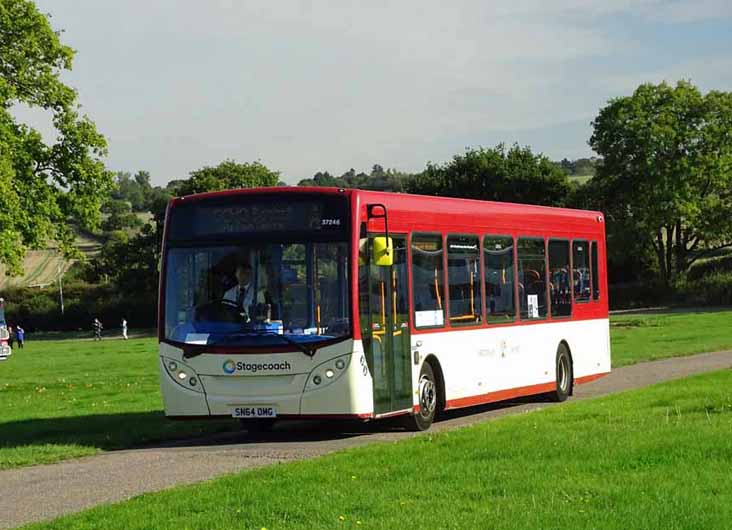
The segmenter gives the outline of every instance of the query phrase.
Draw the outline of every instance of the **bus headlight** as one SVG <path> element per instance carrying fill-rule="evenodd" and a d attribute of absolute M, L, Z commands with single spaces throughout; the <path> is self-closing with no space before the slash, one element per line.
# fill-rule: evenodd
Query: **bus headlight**
<path fill-rule="evenodd" d="M 304 390 L 312 390 L 316 388 L 321 388 L 335 381 L 345 373 L 349 363 L 351 355 L 349 354 L 322 363 L 310 372 Z"/>
<path fill-rule="evenodd" d="M 173 381 L 180 386 L 190 391 L 199 393 L 203 393 L 205 390 L 200 379 L 192 368 L 177 360 L 162 357 L 161 360 L 164 370 Z"/>

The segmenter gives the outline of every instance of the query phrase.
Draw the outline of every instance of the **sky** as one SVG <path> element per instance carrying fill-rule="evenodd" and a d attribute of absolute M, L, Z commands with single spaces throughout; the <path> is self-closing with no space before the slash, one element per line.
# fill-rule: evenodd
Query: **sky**
<path fill-rule="evenodd" d="M 281 173 L 284 182 L 294 183 L 324 169 L 337 176 L 351 168 L 368 172 L 374 164 L 409 172 L 421 171 L 428 162 L 444 163 L 467 148 L 517 142 L 554 159 L 590 156 L 591 121 L 610 98 L 630 95 L 640 83 L 689 79 L 703 90 L 732 90 L 732 0 L 569 0 L 357 1 L 133 0 L 36 0 L 40 10 L 51 15 L 52 28 L 62 31 L 62 41 L 76 50 L 73 69 L 61 77 L 78 91 L 81 107 L 109 141 L 108 168 L 119 171 L 149 170 L 154 185 L 185 177 L 192 171 L 230 158 L 242 163 L 256 160 Z M 44 118 L 36 112 L 19 108 L 18 117 L 44 129 Z"/>

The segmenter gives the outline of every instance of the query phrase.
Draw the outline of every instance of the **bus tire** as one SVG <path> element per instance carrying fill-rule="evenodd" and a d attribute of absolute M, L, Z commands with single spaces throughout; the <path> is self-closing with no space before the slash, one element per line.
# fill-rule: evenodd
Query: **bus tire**
<path fill-rule="evenodd" d="M 419 411 L 415 413 L 407 415 L 404 422 L 405 428 L 410 431 L 424 431 L 429 429 L 435 418 L 438 402 L 439 390 L 432 366 L 429 362 L 424 362 L 421 369 L 418 383 Z"/>
<path fill-rule="evenodd" d="M 562 402 L 566 400 L 570 394 L 572 389 L 573 374 L 572 363 L 570 353 L 566 344 L 562 341 L 557 350 L 555 368 L 556 366 L 556 389 L 549 394 L 553 401 Z"/>

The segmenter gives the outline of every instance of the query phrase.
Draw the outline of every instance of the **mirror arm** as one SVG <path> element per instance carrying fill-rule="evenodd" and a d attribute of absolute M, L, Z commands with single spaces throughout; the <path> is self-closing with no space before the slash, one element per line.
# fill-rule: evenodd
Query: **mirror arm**
<path fill-rule="evenodd" d="M 377 218 L 384 218 L 385 236 L 389 241 L 388 219 L 388 215 L 387 210 L 384 204 L 380 203 L 373 203 L 367 205 L 367 215 L 368 219 Z M 373 211 L 379 207 L 383 210 L 383 214 L 378 215 Z"/>

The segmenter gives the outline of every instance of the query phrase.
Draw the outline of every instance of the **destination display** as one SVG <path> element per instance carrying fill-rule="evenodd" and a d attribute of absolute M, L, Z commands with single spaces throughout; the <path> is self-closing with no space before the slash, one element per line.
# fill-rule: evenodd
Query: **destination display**
<path fill-rule="evenodd" d="M 348 209 L 345 197 L 285 197 L 281 196 L 235 196 L 230 198 L 192 201 L 188 204 L 179 202 L 171 212 L 169 240 L 184 240 L 252 234 L 302 232 L 336 234 L 345 233 L 348 222 Z"/>

